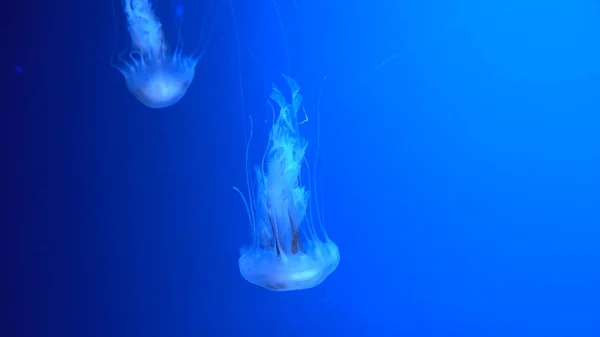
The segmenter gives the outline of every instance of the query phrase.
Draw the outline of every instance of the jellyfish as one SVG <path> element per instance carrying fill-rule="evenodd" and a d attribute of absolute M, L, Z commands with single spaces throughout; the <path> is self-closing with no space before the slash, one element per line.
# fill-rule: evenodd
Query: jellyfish
<path fill-rule="evenodd" d="M 185 94 L 194 78 L 195 68 L 202 55 L 194 56 L 183 55 L 181 47 L 169 53 L 161 23 L 155 14 L 150 0 L 123 0 L 125 14 L 126 14 L 128 27 L 133 46 L 128 58 L 118 68 L 125 78 L 128 89 L 142 103 L 151 108 L 165 108 L 178 102 Z"/>
<path fill-rule="evenodd" d="M 250 220 L 253 240 L 252 244 L 242 249 L 238 263 L 241 274 L 250 283 L 275 291 L 288 291 L 312 288 L 322 283 L 338 266 L 340 257 L 337 245 L 330 240 L 320 219 L 313 220 L 310 213 L 309 193 L 301 178 L 302 167 L 306 162 L 305 155 L 308 143 L 299 132 L 298 112 L 303 101 L 297 83 L 292 79 L 284 75 L 291 90 L 291 103 L 287 102 L 283 94 L 274 85 L 270 98 L 277 104 L 279 111 L 270 131 L 268 145 L 263 157 L 262 164 L 255 167 L 256 177 L 256 188 L 248 203 L 240 191 L 236 189 L 242 195 Z M 253 192 L 249 183 L 249 192 Z"/>

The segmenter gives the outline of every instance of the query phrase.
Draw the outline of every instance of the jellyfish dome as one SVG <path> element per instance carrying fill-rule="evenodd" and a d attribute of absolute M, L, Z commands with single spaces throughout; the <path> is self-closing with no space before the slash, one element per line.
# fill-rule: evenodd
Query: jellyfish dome
<path fill-rule="evenodd" d="M 128 60 L 123 60 L 123 65 L 118 68 L 125 78 L 129 90 L 143 104 L 151 108 L 162 108 L 170 106 L 178 102 L 186 93 L 194 77 L 196 65 L 200 57 L 184 56 L 180 49 L 172 53 L 168 52 L 161 23 L 156 16 L 149 0 L 124 0 L 123 2 L 129 30 L 133 45 L 133 49 Z"/>
<path fill-rule="evenodd" d="M 275 86 L 270 96 L 279 108 L 279 112 L 270 132 L 269 141 L 262 164 L 256 167 L 257 186 L 254 197 L 246 204 L 252 228 L 253 242 L 250 246 L 243 248 L 238 263 L 241 274 L 250 283 L 275 291 L 286 291 L 312 288 L 322 283 L 338 266 L 340 257 L 338 247 L 328 236 L 321 221 L 312 219 L 310 210 L 309 193 L 301 180 L 301 173 L 308 143 L 299 133 L 298 113 L 302 100 L 297 84 L 293 79 L 286 77 L 292 93 L 291 103 L 287 103 L 284 96 Z"/>
<path fill-rule="evenodd" d="M 178 102 L 186 93 L 194 77 L 196 61 L 192 59 L 181 57 L 181 55 L 174 55 L 171 59 L 162 58 L 154 59 L 152 58 L 144 59 L 131 65 L 121 71 L 125 78 L 128 88 L 135 97 L 143 104 L 151 108 L 162 108 L 170 106 Z"/>

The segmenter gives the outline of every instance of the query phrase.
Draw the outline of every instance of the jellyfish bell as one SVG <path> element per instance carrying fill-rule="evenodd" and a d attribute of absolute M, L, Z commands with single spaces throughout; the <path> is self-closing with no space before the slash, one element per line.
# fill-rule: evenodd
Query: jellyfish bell
<path fill-rule="evenodd" d="M 256 167 L 256 189 L 254 193 L 248 183 L 250 197 L 248 203 L 238 188 L 234 189 L 242 196 L 250 221 L 253 240 L 252 244 L 242 249 L 238 263 L 241 275 L 250 283 L 275 291 L 288 291 L 312 288 L 322 283 L 339 266 L 340 254 L 337 245 L 329 239 L 317 210 L 317 219 L 312 218 L 310 195 L 301 178 L 301 173 L 306 163 L 305 154 L 308 143 L 299 133 L 298 111 L 301 105 L 302 97 L 299 92 L 299 88 L 293 79 L 286 77 L 292 93 L 291 103 L 287 102 L 283 94 L 274 86 L 270 97 L 279 107 L 279 112 L 270 132 L 268 145 L 264 155 L 262 164 Z M 318 206 L 315 198 L 314 204 Z"/>
<path fill-rule="evenodd" d="M 175 55 L 167 59 L 163 58 L 151 58 L 146 60 L 143 57 L 138 60 L 132 61 L 125 66 L 120 68 L 121 73 L 124 75 L 128 89 L 143 104 L 151 108 L 164 108 L 172 105 L 178 102 L 186 93 L 194 77 L 197 60 L 191 57 L 179 56 Z"/>
<path fill-rule="evenodd" d="M 296 251 L 291 250 L 287 252 L 277 249 L 276 246 L 282 243 L 271 244 L 257 248 L 253 247 L 244 248 L 238 263 L 241 274 L 248 282 L 267 289 L 277 291 L 303 290 L 315 287 L 323 282 L 338 266 L 340 257 L 337 245 L 332 240 L 324 241 L 317 240 L 312 246 Z M 287 243 L 294 246 L 294 238 Z"/>

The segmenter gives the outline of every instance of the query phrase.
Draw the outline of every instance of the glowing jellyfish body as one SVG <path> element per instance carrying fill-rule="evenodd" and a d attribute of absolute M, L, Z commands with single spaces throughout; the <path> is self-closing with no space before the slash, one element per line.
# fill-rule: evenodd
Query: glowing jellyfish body
<path fill-rule="evenodd" d="M 301 105 L 302 98 L 295 80 L 286 77 L 292 93 L 292 100 L 289 105 L 283 95 L 275 86 L 270 97 L 279 107 L 279 113 L 271 128 L 269 143 L 261 166 L 256 167 L 257 181 L 256 195 L 248 206 L 253 235 L 253 244 L 242 249 L 239 266 L 242 276 L 251 283 L 271 290 L 284 291 L 306 289 L 319 285 L 336 269 L 340 258 L 338 247 L 328 237 L 320 221 L 316 227 L 308 213 L 309 203 L 309 193 L 300 180 L 302 167 L 305 162 L 305 153 L 308 143 L 299 133 L 298 111 Z"/>
<path fill-rule="evenodd" d="M 162 108 L 170 106 L 176 103 L 184 96 L 194 77 L 195 67 L 199 58 L 182 55 L 181 50 L 177 50 L 173 53 L 168 53 L 163 31 L 162 25 L 156 16 L 149 0 L 124 0 L 124 10 L 126 14 L 129 32 L 132 40 L 134 50 L 130 54 L 130 59 L 123 64 L 119 69 L 124 76 L 129 89 L 138 100 L 150 108 Z"/>

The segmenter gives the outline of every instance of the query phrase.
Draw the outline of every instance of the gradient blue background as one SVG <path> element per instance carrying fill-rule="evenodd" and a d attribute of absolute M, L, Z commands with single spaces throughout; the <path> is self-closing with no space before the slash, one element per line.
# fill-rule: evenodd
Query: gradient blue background
<path fill-rule="evenodd" d="M 117 1 L 29 1 L 3 3 L 1 143 L 2 158 L 1 291 L 0 336 L 120 337 L 187 336 L 411 336 L 519 336 L 600 337 L 600 3 L 590 0 L 462 1 L 331 1 L 277 0 L 283 31 L 271 0 L 233 1 L 239 30 L 241 69 L 231 11 L 224 2 L 209 46 L 187 95 L 175 107 L 152 111 L 136 101 L 109 62 L 128 41 Z M 322 85 L 319 183 L 329 234 L 341 249 L 341 262 L 337 271 L 315 290 L 275 294 L 243 281 L 237 269 L 238 249 L 251 239 L 243 205 L 231 187 L 244 185 L 244 114 L 254 116 L 256 141 L 250 161 L 258 162 L 271 114 L 266 102 L 272 80 L 283 86 L 279 73 L 290 71 L 302 86 L 311 120 L 305 135 L 315 144 L 315 118 Z M 184 5 L 183 36 L 186 46 L 196 47 L 202 22 L 212 22 L 215 8 L 206 2 L 159 0 L 158 13 L 174 42 L 177 3 Z M 241 74 L 245 110 L 239 92 Z"/>

